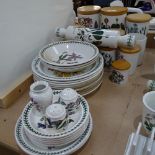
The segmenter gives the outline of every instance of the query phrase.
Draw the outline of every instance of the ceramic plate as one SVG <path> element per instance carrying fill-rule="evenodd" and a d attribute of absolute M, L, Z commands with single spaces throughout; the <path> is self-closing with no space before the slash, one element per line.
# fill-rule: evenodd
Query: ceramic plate
<path fill-rule="evenodd" d="M 96 73 L 102 66 L 103 69 L 103 59 L 101 55 L 100 55 L 96 63 L 92 65 L 78 72 L 73 72 L 69 73 L 61 72 L 51 69 L 41 63 L 41 60 L 39 58 L 35 58 L 32 63 L 32 71 L 35 76 L 35 74 L 40 77 L 47 78 L 54 81 L 54 80 L 57 81 L 61 81 L 65 82 L 63 81 L 77 80 L 85 77 L 90 76 Z"/>
<path fill-rule="evenodd" d="M 24 152 L 30 155 L 62 155 L 67 155 L 71 154 L 81 148 L 86 142 L 90 136 L 92 131 L 92 125 L 93 127 L 91 116 L 90 119 L 90 123 L 89 123 L 87 128 L 84 132 L 81 137 L 80 137 L 74 142 L 69 145 L 66 146 L 58 149 L 52 148 L 48 148 L 43 149 L 38 146 L 36 146 L 32 143 L 31 142 L 25 134 L 21 118 L 19 118 L 16 124 L 15 131 L 15 138 L 18 145 Z"/>
<path fill-rule="evenodd" d="M 39 56 L 43 62 L 55 66 L 65 67 L 66 66 L 76 66 L 87 63 L 88 62 L 94 59 L 98 56 L 99 52 L 97 47 L 92 44 L 87 42 L 77 41 L 58 41 L 60 42 L 55 42 L 50 44 L 45 47 L 39 52 Z"/>
<path fill-rule="evenodd" d="M 38 137 L 48 139 L 52 139 L 50 138 L 56 139 L 61 137 L 65 137 L 77 131 L 85 122 L 89 115 L 89 107 L 87 102 L 83 97 L 79 95 L 80 101 L 80 107 L 78 111 L 75 114 L 69 115 L 70 120 L 73 120 L 64 128 L 60 128 L 62 129 L 56 130 L 55 128 L 51 128 L 45 127 L 44 129 L 44 126 L 41 120 L 42 120 L 43 115 L 39 112 L 36 109 L 33 103 L 29 102 L 26 106 L 23 111 L 22 116 L 23 123 L 25 130 L 31 134 Z M 58 101 L 59 97 L 59 93 L 62 91 L 53 91 L 53 102 L 54 102 Z M 40 123 L 41 125 L 41 126 L 39 125 Z"/>

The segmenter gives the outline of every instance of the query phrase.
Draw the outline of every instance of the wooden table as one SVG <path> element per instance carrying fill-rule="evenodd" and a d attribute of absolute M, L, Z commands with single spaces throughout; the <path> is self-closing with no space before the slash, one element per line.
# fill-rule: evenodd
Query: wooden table
<path fill-rule="evenodd" d="M 143 105 L 142 100 L 143 95 L 146 91 L 146 84 L 147 80 L 153 78 L 155 79 L 155 75 L 153 75 L 154 70 L 155 58 L 155 50 L 151 49 L 147 49 L 145 53 L 145 57 L 143 65 L 137 68 L 136 73 L 130 77 L 128 82 L 123 86 L 118 85 L 111 83 L 108 78 L 110 73 L 105 73 L 102 86 L 93 94 L 87 97 L 90 106 L 90 110 L 92 115 L 93 121 L 93 131 L 91 136 L 89 140 L 86 144 L 82 149 L 75 153 L 75 155 L 123 155 L 127 141 L 128 137 L 136 128 L 139 121 L 141 121 L 142 109 Z M 19 149 L 16 144 L 14 136 L 14 130 L 15 124 L 23 109 L 26 104 L 29 101 L 28 90 L 22 97 L 17 100 L 17 102 L 7 109 L 0 109 L 0 143 L 15 151 L 19 152 Z"/>

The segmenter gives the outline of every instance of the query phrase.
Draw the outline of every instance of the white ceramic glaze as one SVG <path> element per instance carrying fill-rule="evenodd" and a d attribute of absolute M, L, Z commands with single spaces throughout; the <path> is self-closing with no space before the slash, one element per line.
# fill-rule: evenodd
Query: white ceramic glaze
<path fill-rule="evenodd" d="M 88 15 L 83 15 L 79 13 L 78 14 L 78 24 L 85 27 L 90 28 L 96 28 L 96 29 L 100 28 L 100 21 L 99 17 L 100 17 L 99 13 Z"/>
<path fill-rule="evenodd" d="M 149 91 L 155 91 L 155 80 L 148 80 L 147 83 L 147 87 Z"/>
<path fill-rule="evenodd" d="M 114 49 L 108 50 L 107 51 L 105 47 L 105 49 L 99 48 L 99 52 L 102 54 L 104 61 L 104 67 L 109 68 L 110 68 L 113 61 L 116 60 L 116 50 Z"/>
<path fill-rule="evenodd" d="M 131 65 L 130 69 L 129 70 L 129 75 L 135 74 L 134 73 L 137 67 L 139 55 L 139 52 L 130 54 L 129 53 L 125 53 L 120 51 L 120 55 L 119 56 L 123 59 L 127 60 Z"/>
<path fill-rule="evenodd" d="M 142 34 L 147 35 L 149 28 L 149 22 L 139 23 L 133 22 L 126 20 L 126 32 L 129 33 L 138 33 Z"/>
<path fill-rule="evenodd" d="M 38 81 L 34 83 L 30 86 L 30 91 L 29 93 L 31 100 L 35 105 L 36 107 L 39 111 L 44 113 L 46 108 L 51 104 L 52 104 L 53 94 L 53 92 L 51 88 L 48 83 L 49 82 L 43 81 Z"/>
<path fill-rule="evenodd" d="M 143 61 L 144 54 L 146 47 L 147 38 L 144 34 L 136 33 L 128 33 L 131 35 L 135 36 L 136 42 L 136 44 L 140 46 L 140 51 L 138 61 L 138 65 L 141 65 Z"/>
<path fill-rule="evenodd" d="M 117 84 L 121 84 L 119 85 L 125 84 L 128 80 L 129 73 L 129 69 L 127 70 L 123 70 L 113 69 L 112 73 L 110 77 L 111 81 Z"/>
<path fill-rule="evenodd" d="M 120 15 L 116 16 L 109 16 L 101 14 L 101 28 L 106 29 L 120 29 L 125 30 L 125 18 L 127 14 Z M 116 25 L 119 25 L 120 27 L 121 28 L 117 28 Z"/>
<path fill-rule="evenodd" d="M 61 104 L 65 105 L 68 114 L 75 113 L 76 111 L 79 107 L 79 101 L 77 92 L 75 90 L 71 88 L 65 88 L 65 89 L 61 91 L 60 96 L 60 100 Z"/>
<path fill-rule="evenodd" d="M 152 127 L 155 127 L 155 91 L 153 91 L 146 93 L 143 97 L 143 126 L 145 130 L 146 130 L 149 134 L 152 129 Z"/>
<path fill-rule="evenodd" d="M 60 121 L 65 119 L 66 115 L 66 111 L 65 106 L 64 106 L 60 104 L 53 104 L 49 106 L 46 108 L 46 115 L 51 121 L 52 122 Z"/>

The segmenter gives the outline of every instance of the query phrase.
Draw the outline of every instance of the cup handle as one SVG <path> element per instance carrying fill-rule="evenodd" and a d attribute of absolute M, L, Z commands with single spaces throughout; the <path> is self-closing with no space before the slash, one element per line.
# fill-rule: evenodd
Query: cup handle
<path fill-rule="evenodd" d="M 143 14 L 143 11 L 142 10 L 138 8 L 128 7 L 128 12 L 132 12 L 141 13 Z"/>

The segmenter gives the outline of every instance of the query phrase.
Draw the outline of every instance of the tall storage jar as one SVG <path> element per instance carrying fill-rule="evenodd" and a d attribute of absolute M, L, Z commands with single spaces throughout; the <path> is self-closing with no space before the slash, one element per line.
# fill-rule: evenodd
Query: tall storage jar
<path fill-rule="evenodd" d="M 104 29 L 116 29 L 120 30 L 122 35 L 125 34 L 125 18 L 127 14 L 128 10 L 126 7 L 112 6 L 114 7 L 105 7 L 101 9 L 101 23 L 100 27 Z"/>
<path fill-rule="evenodd" d="M 100 28 L 100 11 L 101 7 L 96 5 L 89 5 L 87 6 L 82 6 L 77 8 L 77 12 L 78 20 L 79 25 L 90 28 L 96 28 L 96 29 Z"/>
<path fill-rule="evenodd" d="M 133 14 L 131 14 L 127 15 L 126 20 L 126 32 L 129 33 L 138 33 L 142 34 L 147 35 L 149 27 L 149 22 L 151 19 L 151 15 L 147 14 L 143 14 L 135 13 Z"/>

